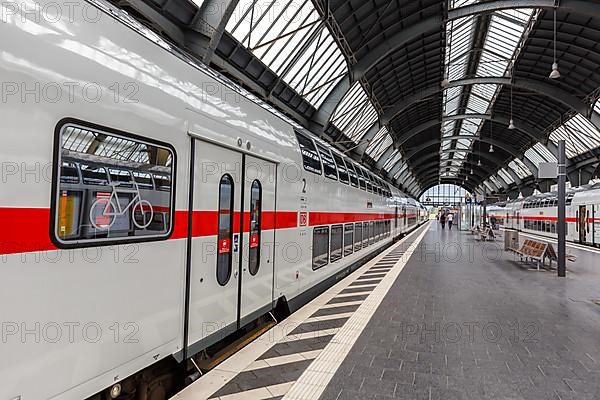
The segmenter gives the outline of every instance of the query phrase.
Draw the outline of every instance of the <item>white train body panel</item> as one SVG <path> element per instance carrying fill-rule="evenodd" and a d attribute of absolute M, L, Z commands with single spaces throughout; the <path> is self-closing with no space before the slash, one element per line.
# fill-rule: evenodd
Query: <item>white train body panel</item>
<path fill-rule="evenodd" d="M 265 161 L 277 166 L 275 175 L 262 171 L 264 213 L 273 212 L 278 222 L 273 228 L 261 230 L 261 265 L 254 281 L 243 268 L 242 318 L 274 305 L 278 298 L 293 299 L 425 221 L 426 213 L 420 205 L 408 202 L 394 189 L 392 198 L 371 193 L 303 170 L 299 146 L 291 126 L 227 87 L 210 72 L 183 60 L 102 11 L 95 22 L 83 19 L 81 11 L 93 5 L 77 2 L 72 20 L 31 20 L 16 3 L 16 13 L 5 13 L 0 35 L 4 39 L 0 59 L 0 70 L 5 84 L 0 115 L 5 133 L 0 138 L 0 157 L 4 166 L 0 194 L 0 215 L 3 220 L 0 248 L 0 310 L 2 329 L 0 368 L 0 400 L 84 399 L 164 358 L 182 353 L 184 339 L 188 234 L 192 237 L 188 344 L 193 347 L 237 321 L 238 284 L 232 276 L 225 287 L 218 284 L 215 274 L 217 237 L 204 218 L 218 210 L 218 172 L 238 173 L 238 183 L 248 189 L 250 179 L 242 185 L 241 159 Z M 94 246 L 93 239 L 69 249 L 58 249 L 50 239 L 53 220 L 51 205 L 61 195 L 51 171 L 64 130 L 55 132 L 65 118 L 101 132 L 129 135 L 171 146 L 176 157 L 169 166 L 173 173 L 171 210 L 163 210 L 162 221 L 170 220 L 168 240 Z M 333 223 L 351 222 L 360 214 L 364 220 L 389 220 L 392 235 L 313 272 L 312 263 L 312 216 L 323 214 Z M 193 229 L 188 229 L 192 136 L 195 140 Z M 241 249 L 253 240 L 250 233 L 238 232 Z M 236 207 L 248 206 L 237 190 Z M 141 189 L 141 196 L 155 202 L 153 193 Z M 308 226 L 302 226 L 302 213 L 308 213 Z M 53 95 L 55 88 L 61 88 L 61 97 Z M 267 284 L 274 277 L 274 287 Z"/>
<path fill-rule="evenodd" d="M 499 219 L 502 225 L 511 229 L 555 239 L 557 238 L 557 227 L 558 215 L 556 194 L 545 194 L 507 203 L 507 207 L 496 207 L 489 211 L 489 215 Z M 567 241 L 596 246 L 600 246 L 600 189 L 596 186 L 588 186 L 580 188 L 576 188 L 568 192 L 566 204 Z"/>

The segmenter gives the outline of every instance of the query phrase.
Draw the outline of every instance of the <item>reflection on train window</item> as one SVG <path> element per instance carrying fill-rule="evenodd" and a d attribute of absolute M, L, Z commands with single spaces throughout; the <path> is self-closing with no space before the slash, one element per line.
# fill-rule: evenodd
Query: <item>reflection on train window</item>
<path fill-rule="evenodd" d="M 334 180 L 338 180 L 337 169 L 333 158 L 329 149 L 317 143 L 317 147 L 322 160 L 325 176 L 329 178 Z"/>
<path fill-rule="evenodd" d="M 365 178 L 363 174 L 363 172 L 361 168 L 357 166 L 355 166 L 355 169 L 357 173 L 359 181 L 359 188 L 366 191 L 366 183 Z"/>
<path fill-rule="evenodd" d="M 312 267 L 314 271 L 325 266 L 328 264 L 329 252 L 329 227 L 318 227 L 313 229 L 313 252 Z"/>
<path fill-rule="evenodd" d="M 255 180 L 252 184 L 251 188 L 250 209 L 250 226 L 249 249 L 249 271 L 251 275 L 256 275 L 260 266 L 260 254 L 261 232 L 262 202 L 262 188 L 259 181 Z"/>
<path fill-rule="evenodd" d="M 353 254 L 354 232 L 354 225 L 352 224 L 347 224 L 344 228 L 344 256 L 348 256 L 352 254 Z"/>
<path fill-rule="evenodd" d="M 172 183 L 174 154 L 168 147 L 94 129 L 66 124 L 59 131 L 58 165 L 62 166 L 56 170 L 55 192 L 56 196 L 53 202 L 53 212 L 54 238 L 57 245 L 72 245 L 101 244 L 105 242 L 123 242 L 167 238 L 172 228 L 173 202 Z M 154 185 L 151 170 L 165 177 L 160 190 Z"/>
<path fill-rule="evenodd" d="M 147 173 L 134 171 L 133 174 L 134 179 L 137 184 L 140 188 L 147 189 L 153 189 L 153 183 L 151 174 Z"/>
<path fill-rule="evenodd" d="M 355 187 L 358 187 L 358 178 L 357 173 L 352 162 L 350 160 L 346 159 L 346 164 L 348 168 L 349 177 L 351 185 Z"/>
<path fill-rule="evenodd" d="M 76 164 L 71 162 L 62 162 L 60 175 L 60 179 L 61 183 L 72 184 L 76 184 L 80 181 L 78 169 Z"/>
<path fill-rule="evenodd" d="M 354 250 L 358 252 L 362 249 L 362 233 L 363 231 L 361 222 L 355 224 L 354 246 Z"/>
<path fill-rule="evenodd" d="M 337 166 L 339 177 L 339 179 L 342 183 L 349 184 L 349 179 L 348 170 L 342 158 L 334 153 L 333 155 Z"/>
<path fill-rule="evenodd" d="M 330 261 L 333 262 L 340 260 L 342 258 L 343 246 L 343 230 L 344 230 L 342 225 L 336 225 L 331 227 L 331 252 Z"/>
<path fill-rule="evenodd" d="M 221 179 L 219 187 L 219 201 L 218 224 L 217 251 L 217 281 L 222 286 L 226 285 L 230 278 L 232 270 L 232 248 L 233 230 L 234 184 L 233 179 L 230 175 L 226 174 Z"/>
<path fill-rule="evenodd" d="M 304 169 L 317 174 L 321 174 L 322 171 L 320 158 L 318 154 L 313 141 L 309 138 L 297 132 L 296 131 L 296 136 L 299 143 L 303 162 Z"/>
<path fill-rule="evenodd" d="M 363 225 L 363 238 L 362 247 L 364 248 L 368 246 L 369 244 L 369 224 L 368 222 L 364 222 Z"/>

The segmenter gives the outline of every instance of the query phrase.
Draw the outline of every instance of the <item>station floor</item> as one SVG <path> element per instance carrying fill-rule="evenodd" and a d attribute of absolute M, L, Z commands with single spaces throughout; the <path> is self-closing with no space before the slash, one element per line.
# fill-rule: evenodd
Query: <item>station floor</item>
<path fill-rule="evenodd" d="M 515 399 L 600 400 L 600 286 L 600 272 L 571 265 L 567 279 L 557 278 L 554 271 L 536 271 L 504 251 L 501 242 L 483 244 L 465 232 L 442 230 L 436 222 L 430 222 L 361 268 L 176 396 L 177 400 L 219 399 L 224 400 L 263 399 L 309 400 L 376 399 Z"/>

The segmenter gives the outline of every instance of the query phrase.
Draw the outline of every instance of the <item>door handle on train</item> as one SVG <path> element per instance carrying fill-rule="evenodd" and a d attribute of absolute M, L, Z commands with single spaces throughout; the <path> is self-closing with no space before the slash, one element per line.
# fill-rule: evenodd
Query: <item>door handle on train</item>
<path fill-rule="evenodd" d="M 234 272 L 234 279 L 237 279 L 238 277 L 238 272 L 236 269 Z"/>

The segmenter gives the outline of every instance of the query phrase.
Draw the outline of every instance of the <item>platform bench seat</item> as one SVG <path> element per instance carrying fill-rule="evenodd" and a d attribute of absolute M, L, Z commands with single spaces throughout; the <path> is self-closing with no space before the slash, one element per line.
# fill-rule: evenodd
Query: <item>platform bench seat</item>
<path fill-rule="evenodd" d="M 545 264 L 545 260 L 547 256 L 551 256 L 548 253 L 549 245 L 548 243 L 540 242 L 533 240 L 526 240 L 520 249 L 510 249 L 520 256 L 522 262 L 524 258 L 526 263 L 529 260 L 537 262 L 537 269 L 540 270 L 540 264 Z"/>

